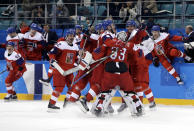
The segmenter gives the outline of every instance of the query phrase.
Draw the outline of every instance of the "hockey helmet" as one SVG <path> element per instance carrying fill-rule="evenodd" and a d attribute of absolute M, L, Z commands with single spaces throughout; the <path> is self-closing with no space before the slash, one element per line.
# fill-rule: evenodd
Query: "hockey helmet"
<path fill-rule="evenodd" d="M 137 25 L 135 21 L 133 20 L 129 20 L 131 21 L 127 21 L 126 26 L 126 27 L 131 26 L 137 27 Z"/>
<path fill-rule="evenodd" d="M 81 25 L 75 25 L 75 31 L 77 29 L 82 30 L 82 29 Z"/>
<path fill-rule="evenodd" d="M 75 30 L 74 29 L 70 29 L 66 31 L 66 37 L 71 34 L 75 35 Z"/>
<path fill-rule="evenodd" d="M 9 27 L 7 30 L 7 34 L 10 34 L 16 32 L 16 28 L 14 27 Z"/>
<path fill-rule="evenodd" d="M 14 48 L 15 43 L 10 41 L 7 43 L 7 46 L 13 46 Z"/>
<path fill-rule="evenodd" d="M 156 25 L 154 25 L 151 30 L 152 31 L 160 31 L 160 26 Z"/>
<path fill-rule="evenodd" d="M 126 41 L 127 35 L 128 34 L 124 31 L 121 31 L 116 34 L 117 39 L 121 40 L 122 41 Z"/>

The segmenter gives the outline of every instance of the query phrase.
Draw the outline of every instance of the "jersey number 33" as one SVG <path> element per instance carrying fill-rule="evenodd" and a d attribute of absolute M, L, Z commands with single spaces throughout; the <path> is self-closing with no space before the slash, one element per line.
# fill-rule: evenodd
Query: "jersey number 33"
<path fill-rule="evenodd" d="M 113 60 L 117 59 L 121 61 L 123 61 L 125 58 L 125 54 L 127 50 L 126 48 L 123 48 L 119 50 L 118 49 L 117 47 L 112 47 L 111 49 L 113 54 L 109 57 Z"/>

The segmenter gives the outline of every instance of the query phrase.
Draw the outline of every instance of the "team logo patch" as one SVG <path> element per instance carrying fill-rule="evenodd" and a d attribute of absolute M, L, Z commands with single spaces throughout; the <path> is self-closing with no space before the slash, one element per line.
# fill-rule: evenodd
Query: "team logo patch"
<path fill-rule="evenodd" d="M 67 53 L 66 59 L 66 63 L 69 64 L 73 64 L 73 60 L 74 54 L 72 53 Z"/>

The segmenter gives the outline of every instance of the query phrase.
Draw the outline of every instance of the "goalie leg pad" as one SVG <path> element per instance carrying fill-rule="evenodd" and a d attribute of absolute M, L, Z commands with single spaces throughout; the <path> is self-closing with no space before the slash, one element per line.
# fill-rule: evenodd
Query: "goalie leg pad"
<path fill-rule="evenodd" d="M 121 91 L 119 91 L 125 102 L 130 109 L 131 110 L 131 114 L 134 115 L 134 114 L 138 115 L 142 114 L 142 110 L 141 110 L 143 107 L 143 105 L 139 98 L 136 94 L 136 93 L 131 91 L 129 92 L 124 92 L 120 90 Z"/>

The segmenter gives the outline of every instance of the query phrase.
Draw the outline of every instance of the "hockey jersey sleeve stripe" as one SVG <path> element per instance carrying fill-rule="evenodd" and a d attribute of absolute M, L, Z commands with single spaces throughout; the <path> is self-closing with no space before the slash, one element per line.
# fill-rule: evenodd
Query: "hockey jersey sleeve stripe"
<path fill-rule="evenodd" d="M 95 49 L 94 52 L 98 54 L 101 52 L 101 47 L 99 47 Z"/>
<path fill-rule="evenodd" d="M 21 57 L 17 60 L 16 59 L 16 63 L 19 65 L 22 65 L 24 63 L 24 59 Z"/>
<path fill-rule="evenodd" d="M 148 60 L 153 60 L 153 57 L 151 53 L 148 54 L 144 57 Z"/>
<path fill-rule="evenodd" d="M 112 39 L 112 36 L 110 35 L 106 35 L 102 37 L 103 42 L 107 40 L 108 39 Z"/>
<path fill-rule="evenodd" d="M 51 54 L 57 54 L 58 50 L 58 49 L 59 48 L 55 47 L 48 53 Z"/>

